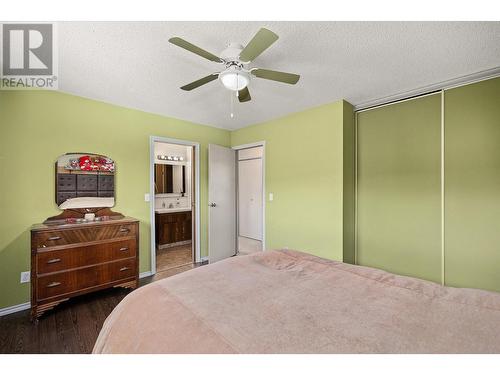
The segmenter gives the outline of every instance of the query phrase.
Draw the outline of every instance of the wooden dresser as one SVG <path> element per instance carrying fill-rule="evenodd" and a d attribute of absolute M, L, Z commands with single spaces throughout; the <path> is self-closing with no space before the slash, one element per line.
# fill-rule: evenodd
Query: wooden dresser
<path fill-rule="evenodd" d="M 32 319 L 36 320 L 39 316 L 56 305 L 75 296 L 111 287 L 137 288 L 138 284 L 138 265 L 139 233 L 138 220 L 121 216 L 116 218 L 111 217 L 106 220 L 78 223 L 72 223 L 67 220 L 54 220 L 54 222 L 34 225 L 31 230 L 31 311 Z"/>

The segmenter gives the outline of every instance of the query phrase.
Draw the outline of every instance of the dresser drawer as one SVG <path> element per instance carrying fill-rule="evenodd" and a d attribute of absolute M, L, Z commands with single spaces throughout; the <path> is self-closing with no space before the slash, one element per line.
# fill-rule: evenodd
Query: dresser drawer
<path fill-rule="evenodd" d="M 36 255 L 36 271 L 38 275 L 66 270 L 86 266 L 133 257 L 135 257 L 137 251 L 135 238 L 130 239 L 118 240 L 96 244 L 58 250 L 51 250 L 41 249 Z"/>
<path fill-rule="evenodd" d="M 133 236 L 137 236 L 137 226 L 134 224 L 123 224 L 119 225 L 112 225 L 92 226 L 75 229 L 69 229 L 38 232 L 34 234 L 33 243 L 36 249 L 64 245 L 86 242 L 96 241 L 115 238 Z"/>
<path fill-rule="evenodd" d="M 102 285 L 136 276 L 136 259 L 128 259 L 80 269 L 71 271 L 63 272 L 37 277 L 37 299 L 42 300 L 57 296 L 62 296 L 77 291 Z"/>

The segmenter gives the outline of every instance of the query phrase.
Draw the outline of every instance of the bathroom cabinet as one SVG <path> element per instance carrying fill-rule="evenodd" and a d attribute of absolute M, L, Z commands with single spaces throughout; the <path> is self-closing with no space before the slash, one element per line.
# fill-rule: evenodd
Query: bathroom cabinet
<path fill-rule="evenodd" d="M 155 222 L 156 244 L 160 247 L 169 247 L 184 243 L 191 240 L 192 236 L 192 224 L 191 211 L 186 212 L 162 213 L 155 213 Z"/>

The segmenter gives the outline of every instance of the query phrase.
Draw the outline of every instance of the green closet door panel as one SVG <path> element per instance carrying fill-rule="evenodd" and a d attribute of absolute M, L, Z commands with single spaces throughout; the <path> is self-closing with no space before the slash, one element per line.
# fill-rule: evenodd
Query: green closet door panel
<path fill-rule="evenodd" d="M 490 80 L 450 90 L 445 92 L 445 280 L 447 285 L 462 287 L 481 288 L 500 292 L 500 78 Z"/>
<path fill-rule="evenodd" d="M 441 280 L 441 95 L 437 94 L 390 105 L 359 113 L 357 123 L 358 153 L 357 208 L 357 264 L 379 268 L 398 274 L 417 277 L 437 282 Z"/>

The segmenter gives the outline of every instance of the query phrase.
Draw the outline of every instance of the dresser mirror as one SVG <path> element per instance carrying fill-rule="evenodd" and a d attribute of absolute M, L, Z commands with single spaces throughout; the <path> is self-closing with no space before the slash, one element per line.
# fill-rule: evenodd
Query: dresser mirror
<path fill-rule="evenodd" d="M 113 160 L 103 155 L 87 153 L 69 153 L 58 157 L 56 164 L 56 180 L 55 184 L 56 188 L 55 197 L 56 203 L 60 209 L 73 209 L 107 207 L 113 207 L 115 203 L 115 164 Z"/>

